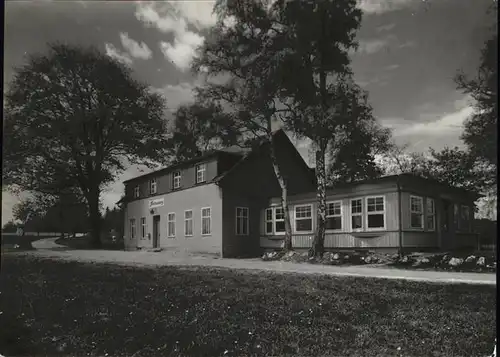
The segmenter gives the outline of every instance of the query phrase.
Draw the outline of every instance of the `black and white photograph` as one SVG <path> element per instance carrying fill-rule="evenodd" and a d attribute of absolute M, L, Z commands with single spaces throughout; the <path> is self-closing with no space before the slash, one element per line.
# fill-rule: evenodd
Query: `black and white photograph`
<path fill-rule="evenodd" d="M 2 214 L 0 280 L 0 357 L 28 356 L 317 357 L 496 357 L 498 38 L 497 0 L 186 0 L 182 1 L 8 0 L 4 2 L 2 176 Z"/>

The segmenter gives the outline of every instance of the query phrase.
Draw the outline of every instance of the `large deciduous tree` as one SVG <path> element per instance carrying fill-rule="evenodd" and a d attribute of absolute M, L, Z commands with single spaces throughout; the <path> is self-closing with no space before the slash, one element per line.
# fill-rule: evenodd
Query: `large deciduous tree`
<path fill-rule="evenodd" d="M 169 146 L 169 154 L 175 162 L 187 160 L 191 159 L 211 150 L 236 145 L 239 141 L 240 133 L 234 125 L 232 116 L 221 108 L 221 106 L 214 103 L 206 103 L 196 102 L 191 104 L 179 107 L 174 114 L 174 121 L 171 129 L 172 135 Z"/>
<path fill-rule="evenodd" d="M 196 73 L 205 73 L 208 79 L 206 85 L 198 89 L 198 99 L 202 102 L 216 103 L 228 109 L 232 116 L 233 125 L 243 139 L 254 140 L 264 136 L 270 144 L 270 157 L 275 175 L 281 189 L 281 206 L 284 212 L 285 230 L 284 250 L 292 249 L 291 229 L 287 197 L 287 179 L 283 175 L 278 160 L 273 138 L 274 123 L 277 119 L 277 96 L 279 89 L 278 83 L 275 79 L 276 67 L 279 63 L 284 48 L 280 46 L 283 26 L 277 21 L 275 8 L 272 1 L 259 1 L 219 0 L 215 7 L 218 19 L 217 23 L 201 51 L 200 56 L 193 66 Z"/>
<path fill-rule="evenodd" d="M 455 80 L 459 89 L 472 96 L 475 101 L 475 112 L 464 122 L 464 130 L 462 137 L 470 152 L 470 154 L 493 165 L 497 165 L 497 131 L 498 107 L 498 35 L 496 34 L 486 42 L 481 53 L 481 62 L 476 77 L 472 79 L 469 78 L 462 72 L 458 74 Z"/>
<path fill-rule="evenodd" d="M 4 166 L 3 175 L 4 183 L 18 186 L 21 190 L 56 196 L 65 191 L 76 190 L 84 197 L 89 211 L 93 246 L 100 246 L 101 215 L 100 210 L 100 195 L 103 187 L 110 182 L 123 170 L 126 162 L 152 165 L 165 157 L 163 150 L 167 141 L 164 118 L 165 100 L 158 94 L 152 93 L 146 85 L 135 80 L 128 68 L 93 48 L 86 48 L 61 44 L 51 44 L 46 54 L 31 55 L 27 64 L 17 69 L 6 93 L 4 128 Z"/>
<path fill-rule="evenodd" d="M 283 28 L 278 44 L 285 49 L 280 52 L 278 71 L 275 79 L 280 88 L 280 97 L 290 110 L 285 122 L 293 127 L 295 132 L 311 139 L 315 150 L 318 206 L 317 213 L 317 230 L 309 255 L 318 256 L 323 254 L 326 212 L 326 172 L 325 155 L 328 147 L 335 137 L 335 147 L 340 147 L 346 140 L 345 134 L 339 134 L 337 129 L 344 129 L 344 119 L 337 113 L 348 112 L 349 118 L 354 118 L 359 114 L 354 111 L 365 111 L 364 105 L 359 105 L 356 86 L 351 85 L 348 50 L 356 47 L 355 34 L 360 25 L 362 12 L 356 6 L 356 0 L 335 1 L 331 0 L 309 1 L 296 1 L 278 0 L 275 5 L 278 10 L 278 21 Z M 352 104 L 347 103 L 354 100 Z"/>
<path fill-rule="evenodd" d="M 370 126 L 377 125 L 367 101 L 367 94 L 358 87 L 349 75 L 341 75 L 327 88 L 329 95 L 324 105 L 317 105 L 305 104 L 292 98 L 293 103 L 286 123 L 299 135 L 308 137 L 312 142 L 315 151 L 317 187 L 317 200 L 318 204 L 317 217 L 317 229 L 310 252 L 310 256 L 321 256 L 324 250 L 324 239 L 326 224 L 326 188 L 327 184 L 326 165 L 326 154 L 329 149 L 333 158 L 339 158 L 339 152 L 350 146 L 354 135 L 370 131 Z"/>
<path fill-rule="evenodd" d="M 383 173 L 382 168 L 376 163 L 376 157 L 387 153 L 392 149 L 391 136 L 391 129 L 381 127 L 372 117 L 370 121 L 359 120 L 354 122 L 352 126 L 348 128 L 347 140 L 338 148 L 331 144 L 328 153 L 328 163 L 327 182 L 331 185 L 342 183 L 346 183 L 380 177 Z"/>

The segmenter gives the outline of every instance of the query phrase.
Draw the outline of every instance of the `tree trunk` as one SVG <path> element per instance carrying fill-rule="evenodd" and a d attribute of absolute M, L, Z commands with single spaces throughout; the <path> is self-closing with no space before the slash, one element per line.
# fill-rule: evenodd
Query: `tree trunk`
<path fill-rule="evenodd" d="M 326 182 L 325 159 L 325 154 L 324 145 L 320 145 L 316 151 L 316 168 L 315 168 L 317 180 L 317 228 L 312 245 L 309 252 L 309 257 L 322 257 L 324 250 L 325 227 L 326 223 Z"/>
<path fill-rule="evenodd" d="M 285 236 L 283 250 L 286 252 L 292 250 L 292 240 L 290 218 L 288 205 L 287 194 L 287 184 L 286 180 L 282 176 L 280 168 L 278 164 L 276 153 L 275 146 L 272 139 L 272 134 L 269 135 L 270 145 L 270 156 L 274 171 L 279 184 L 281 189 L 281 207 L 284 213 L 285 232 Z"/>
<path fill-rule="evenodd" d="M 99 190 L 93 190 L 87 197 L 89 212 L 90 223 L 91 237 L 90 243 L 93 248 L 99 248 L 102 246 L 101 241 L 101 215 L 99 209 Z"/>

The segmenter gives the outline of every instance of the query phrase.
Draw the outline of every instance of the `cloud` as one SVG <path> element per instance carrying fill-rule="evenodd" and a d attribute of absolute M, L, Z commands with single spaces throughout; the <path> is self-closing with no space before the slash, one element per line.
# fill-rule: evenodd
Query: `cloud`
<path fill-rule="evenodd" d="M 167 58 L 182 71 L 187 71 L 190 67 L 193 59 L 196 55 L 196 49 L 203 44 L 204 38 L 193 32 L 187 31 L 175 37 L 173 44 L 166 42 L 160 42 L 160 48 L 165 57 Z"/>
<path fill-rule="evenodd" d="M 409 41 L 405 42 L 399 45 L 398 48 L 411 48 L 416 46 L 416 43 L 413 41 Z"/>
<path fill-rule="evenodd" d="M 166 98 L 167 102 L 168 110 L 172 111 L 176 110 L 180 105 L 186 104 L 194 101 L 194 88 L 196 84 L 193 83 L 184 82 L 177 85 L 173 85 L 169 84 L 161 88 L 153 88 L 154 91 L 161 94 Z"/>
<path fill-rule="evenodd" d="M 161 41 L 159 45 L 163 55 L 182 71 L 188 70 L 191 64 L 192 60 L 196 55 L 196 49 L 204 43 L 204 37 L 190 30 L 188 26 L 192 26 L 199 30 L 214 26 L 216 19 L 212 13 L 214 2 L 208 1 L 180 1 L 165 4 L 157 3 L 138 3 L 135 14 L 136 18 L 147 26 L 156 28 L 160 31 L 174 36 L 173 41 L 169 42 Z"/>
<path fill-rule="evenodd" d="M 123 46 L 128 52 L 131 56 L 137 58 L 146 60 L 152 58 L 152 52 L 146 44 L 147 43 L 141 42 L 140 44 L 128 36 L 128 33 L 120 33 L 121 42 Z"/>
<path fill-rule="evenodd" d="M 362 0 L 358 0 L 358 7 L 366 13 L 371 14 L 380 14 L 397 10 L 408 6 L 412 3 L 419 2 L 421 0 Z"/>
<path fill-rule="evenodd" d="M 382 125 L 393 130 L 393 135 L 396 141 L 401 144 L 410 143 L 413 150 L 427 150 L 428 147 L 439 149 L 445 146 L 462 146 L 463 144 L 459 138 L 463 131 L 463 123 L 474 111 L 472 106 L 470 97 L 467 96 L 454 102 L 452 111 L 444 114 L 430 113 L 422 112 L 415 121 L 410 121 L 403 118 L 384 118 L 380 120 Z"/>
<path fill-rule="evenodd" d="M 394 70 L 400 67 L 400 65 L 398 64 L 393 64 L 391 65 L 385 66 L 383 69 L 383 70 L 390 71 Z"/>
<path fill-rule="evenodd" d="M 389 41 L 389 39 L 373 39 L 369 40 L 360 40 L 359 42 L 359 46 L 356 52 L 356 53 L 363 54 L 372 54 L 378 52 L 388 45 Z"/>
<path fill-rule="evenodd" d="M 119 52 L 114 45 L 107 43 L 105 43 L 105 47 L 106 53 L 109 57 L 113 58 L 125 64 L 130 65 L 134 62 L 133 61 L 132 59 L 128 54 Z"/>
<path fill-rule="evenodd" d="M 394 23 L 390 23 L 392 24 L 383 25 L 376 28 L 376 30 L 377 32 L 388 31 L 394 28 L 397 25 Z"/>

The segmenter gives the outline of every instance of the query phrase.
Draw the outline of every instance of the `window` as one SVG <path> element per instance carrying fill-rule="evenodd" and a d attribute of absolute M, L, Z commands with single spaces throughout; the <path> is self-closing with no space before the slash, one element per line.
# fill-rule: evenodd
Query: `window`
<path fill-rule="evenodd" d="M 268 234 L 273 234 L 273 208 L 269 208 L 265 210 L 265 233 Z"/>
<path fill-rule="evenodd" d="M 181 173 L 179 172 L 174 172 L 173 175 L 173 188 L 176 189 L 180 188 L 181 182 Z"/>
<path fill-rule="evenodd" d="M 206 164 L 201 164 L 196 166 L 196 183 L 201 183 L 206 181 L 205 173 L 206 171 Z"/>
<path fill-rule="evenodd" d="M 436 230 L 435 229 L 435 204 L 434 199 L 430 198 L 427 198 L 426 203 L 427 230 L 432 231 Z"/>
<path fill-rule="evenodd" d="M 300 206 L 295 206 L 295 232 L 312 232 L 312 205 L 302 205 Z"/>
<path fill-rule="evenodd" d="M 174 238 L 176 234 L 175 217 L 175 213 L 168 213 L 167 218 L 167 234 L 168 238 Z"/>
<path fill-rule="evenodd" d="M 211 208 L 202 208 L 201 211 L 201 218 L 202 222 L 201 223 L 202 229 L 201 234 L 204 235 L 210 235 L 211 233 Z"/>
<path fill-rule="evenodd" d="M 331 202 L 327 203 L 326 212 L 326 229 L 331 230 L 341 230 L 342 228 L 342 208 L 341 210 L 342 202 L 340 201 L 334 201 L 336 202 Z"/>
<path fill-rule="evenodd" d="M 192 236 L 193 234 L 193 215 L 192 210 L 188 210 L 184 212 L 184 235 L 187 236 Z"/>
<path fill-rule="evenodd" d="M 150 184 L 150 194 L 156 194 L 157 190 L 157 183 L 156 179 L 151 179 Z"/>
<path fill-rule="evenodd" d="M 285 222 L 284 211 L 282 207 L 274 207 L 274 233 L 277 234 L 281 234 L 285 233 Z"/>
<path fill-rule="evenodd" d="M 385 229 L 385 207 L 384 196 L 378 196 L 376 197 L 366 197 L 367 217 L 367 230 L 374 229 Z"/>
<path fill-rule="evenodd" d="M 136 220 L 134 219 L 130 219 L 130 239 L 135 239 L 136 235 Z"/>
<path fill-rule="evenodd" d="M 363 203 L 362 199 L 354 199 L 350 201 L 351 205 L 351 228 L 354 230 L 359 230 L 363 229 Z"/>
<path fill-rule="evenodd" d="M 470 232 L 471 230 L 471 225 L 470 212 L 471 214 L 470 207 L 468 206 L 462 205 L 461 208 L 461 224 L 460 226 L 462 230 L 466 232 Z"/>
<path fill-rule="evenodd" d="M 277 206 L 277 207 L 268 208 L 265 212 L 265 233 L 268 234 L 278 234 L 276 235 L 284 234 L 285 230 L 285 226 L 284 211 L 281 207 Z"/>
<path fill-rule="evenodd" d="M 410 227 L 412 228 L 419 229 L 423 229 L 423 199 L 422 197 L 410 196 Z"/>
<path fill-rule="evenodd" d="M 239 235 L 248 235 L 249 233 L 249 209 L 247 208 L 241 207 L 237 207 L 236 210 L 236 234 Z"/>
<path fill-rule="evenodd" d="M 145 239 L 146 237 L 146 219 L 147 218 L 143 217 L 141 219 L 141 239 Z"/>
<path fill-rule="evenodd" d="M 141 187 L 137 186 L 135 187 L 134 188 L 134 198 L 139 198 L 140 196 L 140 188 Z"/>

